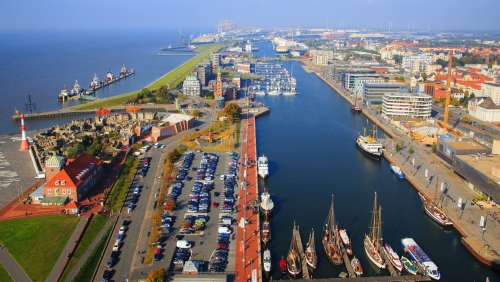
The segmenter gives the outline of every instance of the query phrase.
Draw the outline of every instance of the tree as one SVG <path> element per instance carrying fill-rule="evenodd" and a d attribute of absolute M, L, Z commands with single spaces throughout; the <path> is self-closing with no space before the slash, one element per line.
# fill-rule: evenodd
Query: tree
<path fill-rule="evenodd" d="M 139 92 L 138 95 L 138 99 L 142 99 L 150 96 L 151 94 L 150 90 L 146 88 L 142 88 Z"/>
<path fill-rule="evenodd" d="M 306 38 L 305 44 L 306 46 L 311 47 L 313 44 L 312 40 L 308 38 L 307 40 Z"/>
<path fill-rule="evenodd" d="M 409 154 L 413 154 L 415 152 L 413 148 L 411 146 L 408 150 Z"/>
<path fill-rule="evenodd" d="M 191 114 L 191 116 L 196 117 L 194 118 L 199 118 L 201 114 L 201 111 L 197 109 L 195 110 L 193 110 Z"/>
<path fill-rule="evenodd" d="M 235 103 L 230 103 L 224 108 L 224 112 L 225 112 L 228 118 L 228 121 L 231 122 L 236 118 L 238 117 L 241 111 L 241 108 Z"/>
<path fill-rule="evenodd" d="M 148 274 L 148 276 L 146 280 L 146 282 L 164 282 L 165 280 L 166 273 L 166 269 L 159 267 L 161 268 L 156 268 L 151 270 Z"/>
<path fill-rule="evenodd" d="M 203 129 L 199 131 L 200 136 L 206 135 L 205 134 L 205 129 L 204 131 Z"/>
<path fill-rule="evenodd" d="M 154 227 L 156 228 L 160 226 L 161 224 L 162 218 L 159 214 L 155 212 L 151 217 L 151 221 L 152 221 Z"/>
<path fill-rule="evenodd" d="M 425 80 L 423 81 L 427 81 L 427 80 L 428 77 L 426 73 L 421 73 L 421 77 Z"/>
<path fill-rule="evenodd" d="M 467 90 L 465 90 L 464 95 L 465 98 L 468 98 L 469 96 L 469 91 Z"/>

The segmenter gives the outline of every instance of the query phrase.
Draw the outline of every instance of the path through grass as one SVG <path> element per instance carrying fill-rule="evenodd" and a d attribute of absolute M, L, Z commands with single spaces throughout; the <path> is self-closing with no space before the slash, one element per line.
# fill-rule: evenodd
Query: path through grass
<path fill-rule="evenodd" d="M 13 281 L 13 280 L 2 264 L 0 262 L 0 281 L 5 282 L 9 282 Z"/>

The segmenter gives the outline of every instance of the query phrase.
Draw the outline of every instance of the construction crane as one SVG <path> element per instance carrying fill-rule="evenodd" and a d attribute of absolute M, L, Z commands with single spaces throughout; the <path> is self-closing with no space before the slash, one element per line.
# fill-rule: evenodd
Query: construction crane
<path fill-rule="evenodd" d="M 184 36 L 179 26 L 178 28 L 181 39 L 181 43 L 179 44 L 184 45 L 185 45 L 185 34 Z"/>
<path fill-rule="evenodd" d="M 445 105 L 444 114 L 444 119 L 442 127 L 446 130 L 450 132 L 452 132 L 455 137 L 459 137 L 460 133 L 459 132 L 454 130 L 448 125 L 449 115 L 449 108 L 451 93 L 452 89 L 451 88 L 451 74 L 452 64 L 453 52 L 450 48 L 449 53 L 448 73 L 447 80 L 447 85 L 448 89 L 446 93 Z"/>

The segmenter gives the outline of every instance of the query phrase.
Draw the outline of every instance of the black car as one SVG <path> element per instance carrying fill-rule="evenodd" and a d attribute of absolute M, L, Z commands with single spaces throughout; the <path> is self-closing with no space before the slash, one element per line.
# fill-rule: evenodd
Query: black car
<path fill-rule="evenodd" d="M 224 269 L 223 269 L 219 267 L 212 267 L 208 270 L 212 273 L 220 273 L 224 272 Z"/>
<path fill-rule="evenodd" d="M 188 229 L 183 229 L 183 230 L 179 232 L 182 234 L 193 234 L 194 232 L 194 230 Z"/>
<path fill-rule="evenodd" d="M 110 257 L 117 258 L 118 254 L 118 252 L 116 251 L 112 251 L 111 255 L 110 256 Z"/>
<path fill-rule="evenodd" d="M 165 236 L 160 236 L 158 239 L 157 244 L 159 245 L 163 243 L 168 238 Z"/>
<path fill-rule="evenodd" d="M 174 239 L 176 241 L 181 240 L 185 237 L 182 235 L 176 235 Z"/>
<path fill-rule="evenodd" d="M 177 253 L 175 259 L 180 259 L 187 260 L 189 258 L 190 254 L 188 253 Z"/>
<path fill-rule="evenodd" d="M 107 270 L 105 270 L 102 277 L 103 279 L 108 280 L 110 277 L 110 272 Z"/>
<path fill-rule="evenodd" d="M 227 249 L 218 249 L 217 248 L 216 253 L 227 253 L 230 251 Z"/>
<path fill-rule="evenodd" d="M 217 197 L 220 195 L 220 192 L 214 192 L 214 196 Z"/>
<path fill-rule="evenodd" d="M 215 255 L 215 258 L 218 260 L 225 259 L 227 258 L 227 254 L 221 253 L 219 253 Z"/>

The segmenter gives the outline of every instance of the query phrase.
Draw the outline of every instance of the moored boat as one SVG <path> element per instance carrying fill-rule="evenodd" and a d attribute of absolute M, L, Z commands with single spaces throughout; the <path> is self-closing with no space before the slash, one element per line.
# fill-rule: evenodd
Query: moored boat
<path fill-rule="evenodd" d="M 65 98 L 69 97 L 69 93 L 67 89 L 66 90 L 66 85 L 64 85 L 64 86 L 59 95 L 58 94 L 58 99 L 65 99 Z"/>
<path fill-rule="evenodd" d="M 417 269 L 409 259 L 403 256 L 401 257 L 401 261 L 403 265 L 405 270 L 409 272 L 410 274 L 415 275 L 417 274 Z"/>
<path fill-rule="evenodd" d="M 89 88 L 93 88 L 98 86 L 100 83 L 98 78 L 96 74 L 94 74 L 94 77 L 91 82 Z"/>
<path fill-rule="evenodd" d="M 110 72 L 110 68 L 109 66 L 108 71 L 104 80 L 107 82 L 109 82 L 113 80 L 113 76 L 111 70 Z"/>
<path fill-rule="evenodd" d="M 266 277 L 268 277 L 271 270 L 271 253 L 268 248 L 264 251 L 263 258 L 263 262 L 264 270 Z"/>
<path fill-rule="evenodd" d="M 340 238 L 344 245 L 346 250 L 346 252 L 349 256 L 352 255 L 351 243 L 346 230 L 342 228 L 340 228 L 339 231 Z"/>
<path fill-rule="evenodd" d="M 403 172 L 401 171 L 400 167 L 392 164 L 390 164 L 390 168 L 391 170 L 398 178 L 403 179 L 405 178 L 405 176 Z"/>
<path fill-rule="evenodd" d="M 334 206 L 334 197 L 332 194 L 332 200 L 331 207 L 326 220 L 325 224 L 323 228 L 324 229 L 323 236 L 322 240 L 323 248 L 328 258 L 332 264 L 337 265 L 341 265 L 343 261 L 341 257 L 340 250 L 337 227 L 335 223 Z"/>
<path fill-rule="evenodd" d="M 73 87 L 70 92 L 70 96 L 75 96 L 81 93 L 83 90 L 80 86 L 77 80 L 75 80 L 75 83 Z"/>
<path fill-rule="evenodd" d="M 408 252 L 418 265 L 424 269 L 426 274 L 433 279 L 440 280 L 440 273 L 437 266 L 435 264 L 428 256 L 419 246 L 412 238 L 405 238 L 401 240 L 401 244 L 406 252 Z"/>
<path fill-rule="evenodd" d="M 316 268 L 317 262 L 317 256 L 315 248 L 314 235 L 314 230 L 312 230 L 310 234 L 308 243 L 305 251 L 306 261 L 308 265 L 314 269 Z"/>
<path fill-rule="evenodd" d="M 372 223 L 370 227 L 371 230 L 369 235 L 365 234 L 364 243 L 365 252 L 370 260 L 378 267 L 384 269 L 386 266 L 380 254 L 381 228 L 381 208 L 377 208 L 377 195 L 375 192 L 374 205 L 372 215 Z"/>
<path fill-rule="evenodd" d="M 364 129 L 364 135 L 362 136 L 358 134 L 356 138 L 356 143 L 358 147 L 362 152 L 371 157 L 375 159 L 380 160 L 384 150 L 384 148 L 381 142 L 375 139 L 375 134 L 373 131 L 372 135 L 366 136 L 366 128 L 362 128 Z"/>
<path fill-rule="evenodd" d="M 271 237 L 271 229 L 269 221 L 267 219 L 267 215 L 262 225 L 261 234 L 262 241 L 265 245 L 270 241 Z"/>
<path fill-rule="evenodd" d="M 287 263 L 283 256 L 282 256 L 279 262 L 280 271 L 283 275 L 287 274 Z"/>
<path fill-rule="evenodd" d="M 383 249 L 384 251 L 389 260 L 389 261 L 395 268 L 401 272 L 403 267 L 403 266 L 400 259 L 398 254 L 393 250 L 391 245 L 387 243 L 385 243 Z"/>
<path fill-rule="evenodd" d="M 267 188 L 264 188 L 264 191 L 261 195 L 261 201 L 260 205 L 263 213 L 265 214 L 263 215 L 271 215 L 274 207 L 274 204 L 270 197 L 270 195 L 268 192 Z"/>
<path fill-rule="evenodd" d="M 297 250 L 297 243 L 294 235 L 292 235 L 292 239 L 289 251 L 286 260 L 288 273 L 293 277 L 297 277 L 297 275 L 299 275 L 301 271 L 301 260 Z"/>
<path fill-rule="evenodd" d="M 420 193 L 419 194 L 422 200 L 426 214 L 437 223 L 442 226 L 449 226 L 453 225 L 453 221 L 447 216 L 445 212 L 440 209 L 437 205 L 437 197 L 438 193 L 437 190 L 437 186 L 439 182 L 439 170 L 438 170 L 436 183 L 434 197 L 434 201 L 432 201 L 424 196 Z"/>
<path fill-rule="evenodd" d="M 362 276 L 363 274 L 363 269 L 360 262 L 358 258 L 354 257 L 353 258 L 351 261 L 351 265 L 355 274 L 358 276 Z"/>
<path fill-rule="evenodd" d="M 269 175 L 268 166 L 268 160 L 266 156 L 262 155 L 262 156 L 258 158 L 258 173 L 260 177 L 265 178 Z"/>

